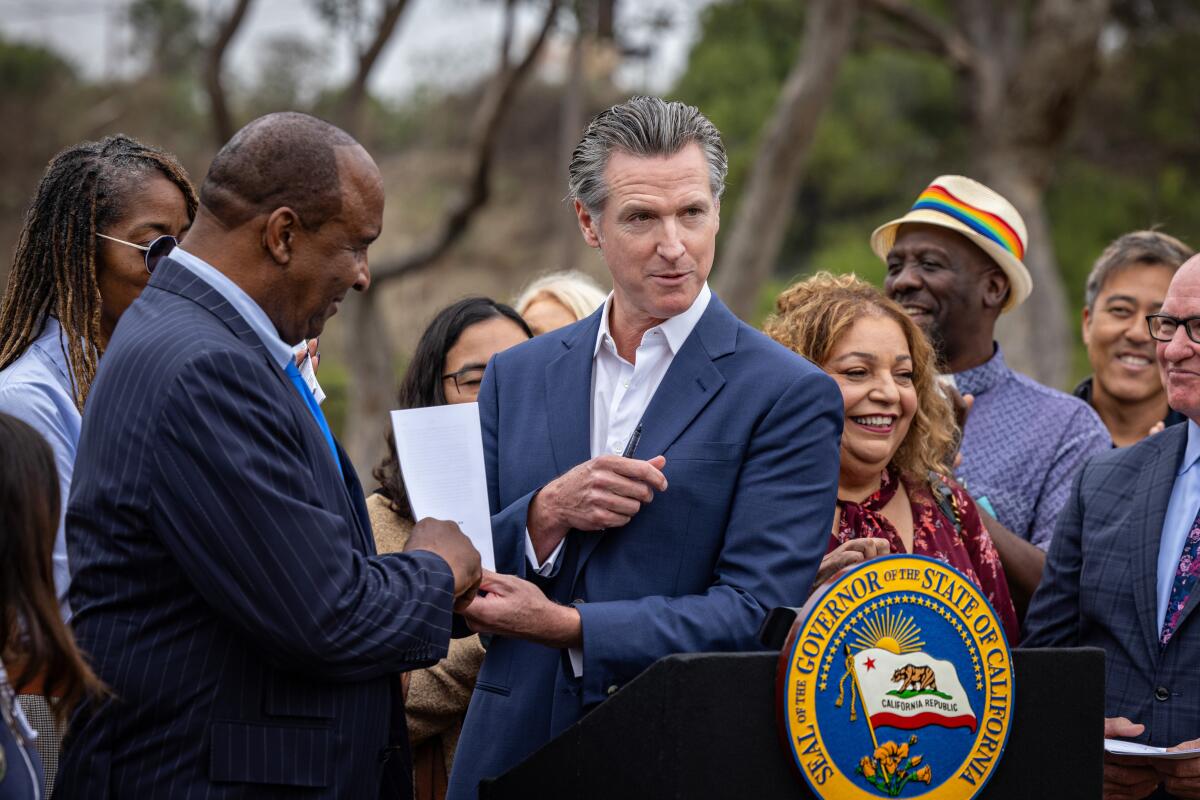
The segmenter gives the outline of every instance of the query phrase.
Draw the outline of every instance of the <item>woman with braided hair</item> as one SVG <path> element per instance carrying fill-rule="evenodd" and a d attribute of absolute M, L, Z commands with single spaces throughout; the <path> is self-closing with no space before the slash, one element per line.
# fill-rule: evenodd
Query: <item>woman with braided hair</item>
<path fill-rule="evenodd" d="M 54 552 L 54 580 L 64 617 L 70 618 L 66 595 L 69 579 L 63 523 L 80 430 L 82 410 L 96 373 L 98 362 L 118 320 L 146 285 L 153 267 L 190 225 L 199 201 L 185 171 L 173 156 L 121 134 L 67 148 L 52 159 L 34 194 L 20 234 L 0 312 L 0 411 L 21 419 L 40 433 L 52 446 L 61 488 L 62 506 Z M 32 687 L 16 687 L 23 692 L 22 703 L 41 735 L 38 742 L 49 781 L 52 785 L 56 750 L 51 715 Z"/>

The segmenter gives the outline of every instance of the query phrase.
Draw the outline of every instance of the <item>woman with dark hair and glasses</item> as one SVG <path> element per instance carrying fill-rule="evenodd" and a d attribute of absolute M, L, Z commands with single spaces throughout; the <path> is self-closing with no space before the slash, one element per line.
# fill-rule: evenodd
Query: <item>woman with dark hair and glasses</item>
<path fill-rule="evenodd" d="M 397 407 L 403 409 L 475 402 L 486 366 L 492 355 L 533 337 L 525 321 L 511 307 L 480 296 L 459 301 L 439 312 L 425 330 L 400 386 Z M 413 748 L 415 799 L 443 798 L 457 740 L 484 652 L 477 636 L 452 640 L 447 657 L 433 667 L 404 675 L 409 735 Z M 388 433 L 388 455 L 373 473 L 382 486 L 366 501 L 379 553 L 402 551 L 414 524 L 395 451 L 394 438 Z"/>
<path fill-rule="evenodd" d="M 34 687 L 47 700 L 54 695 L 53 714 L 59 726 L 64 725 L 72 709 L 86 695 L 101 696 L 106 690 L 82 658 L 60 614 L 53 578 L 52 556 L 59 519 L 60 496 L 54 454 L 44 439 L 30 426 L 12 416 L 0 412 L 0 798 L 6 800 L 49 797 L 42 775 L 42 764 L 35 745 L 36 737 L 15 697 L 14 687 Z"/>
<path fill-rule="evenodd" d="M 62 525 L 80 431 L 81 413 L 103 352 L 119 318 L 145 286 L 151 269 L 190 225 L 197 208 L 197 196 L 183 168 L 173 156 L 119 134 L 96 142 L 85 142 L 61 151 L 48 165 L 26 213 L 0 311 L 0 410 L 26 421 L 48 441 L 54 453 L 63 500 L 54 552 L 54 581 L 65 618 L 70 615 L 65 596 L 70 577 Z M 21 698 L 39 732 L 49 783 L 54 780 L 56 739 L 48 709 L 32 696 Z"/>

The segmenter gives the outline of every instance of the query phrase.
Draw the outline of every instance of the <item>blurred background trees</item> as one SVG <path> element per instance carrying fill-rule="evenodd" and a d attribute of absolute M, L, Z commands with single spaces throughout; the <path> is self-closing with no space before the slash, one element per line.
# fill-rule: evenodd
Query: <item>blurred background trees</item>
<path fill-rule="evenodd" d="M 329 416 L 365 477 L 380 455 L 394 383 L 422 327 L 439 307 L 469 292 L 508 299 L 539 272 L 575 265 L 607 281 L 600 258 L 582 244 L 563 196 L 568 155 L 590 115 L 634 92 L 652 90 L 699 105 L 725 134 L 731 166 L 714 286 L 748 320 L 757 324 L 785 283 L 817 268 L 856 272 L 878 283 L 884 270 L 866 242 L 873 227 L 902 213 L 933 176 L 951 171 L 975 176 L 1010 196 L 1030 226 L 1034 299 L 1004 323 L 1002 341 L 1018 367 L 1053 385 L 1067 387 L 1087 370 L 1077 340 L 1083 283 L 1091 263 L 1109 240 L 1130 229 L 1156 226 L 1200 246 L 1200 142 L 1194 134 L 1200 99 L 1191 84 L 1191 49 L 1200 44 L 1200 0 L 557 0 L 297 0 L 312 21 L 308 28 L 263 33 L 262 18 L 289 6 L 263 0 L 47 0 L 42 4 L 0 1 L 0 86 L 0 248 L 11 254 L 25 205 L 48 158 L 66 144 L 123 130 L 179 154 L 198 183 L 219 143 L 254 115 L 288 108 L 315 112 L 352 130 L 379 161 L 388 191 L 384 236 L 371 253 L 377 285 L 332 321 L 322 344 Z M 47 48 L 13 26 L 20 14 L 82 13 L 93 5 L 101 21 L 130 34 L 108 70 L 85 69 L 70 47 Z M 424 60 L 421 86 L 403 93 L 391 91 L 379 68 L 391 49 L 420 46 L 419 16 L 434 6 L 465 20 L 462 38 Z M 689 53 L 684 68 L 664 82 L 659 54 L 682 40 Z M 485 64 L 468 80 L 450 79 L 459 60 Z"/>

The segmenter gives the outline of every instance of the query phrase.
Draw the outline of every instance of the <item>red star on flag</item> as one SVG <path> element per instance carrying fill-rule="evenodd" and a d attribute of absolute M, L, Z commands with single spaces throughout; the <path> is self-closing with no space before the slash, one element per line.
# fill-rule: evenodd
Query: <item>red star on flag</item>
<path fill-rule="evenodd" d="M 868 657 L 865 662 L 866 670 L 873 670 L 875 667 L 875 662 L 873 658 Z"/>

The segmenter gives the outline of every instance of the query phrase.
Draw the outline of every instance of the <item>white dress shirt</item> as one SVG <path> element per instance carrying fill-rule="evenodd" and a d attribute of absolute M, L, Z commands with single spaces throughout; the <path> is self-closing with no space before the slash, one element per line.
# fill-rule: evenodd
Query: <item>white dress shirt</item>
<path fill-rule="evenodd" d="M 590 450 L 592 459 L 607 454 L 621 455 L 675 357 L 708 307 L 712 294 L 706 282 L 690 307 L 685 311 L 646 331 L 636 349 L 633 364 L 620 356 L 610 330 L 611 292 L 604 305 L 593 353 Z M 540 576 L 551 577 L 556 573 L 565 538 L 544 562 L 539 562 L 531 538 L 526 532 L 526 555 L 531 566 Z M 576 677 L 582 676 L 582 652 L 572 647 L 569 653 Z M 652 457 L 659 454 L 636 453 L 640 457 Z"/>

